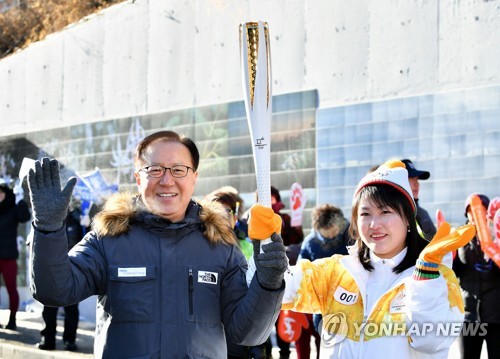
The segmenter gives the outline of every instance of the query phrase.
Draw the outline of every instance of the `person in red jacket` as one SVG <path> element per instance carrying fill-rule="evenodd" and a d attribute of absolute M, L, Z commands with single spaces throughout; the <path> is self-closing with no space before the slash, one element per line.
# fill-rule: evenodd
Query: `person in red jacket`
<path fill-rule="evenodd" d="M 19 295 L 17 289 L 17 269 L 18 271 L 17 261 L 19 254 L 17 246 L 17 231 L 19 223 L 26 223 L 31 217 L 28 205 L 23 199 L 23 192 L 20 186 L 17 195 L 14 192 L 6 183 L 0 184 L 0 233 L 3 233 L 0 237 L 0 271 L 2 274 L 9 297 L 10 316 L 6 329 L 17 330 L 16 319 L 16 315 L 19 304 Z"/>

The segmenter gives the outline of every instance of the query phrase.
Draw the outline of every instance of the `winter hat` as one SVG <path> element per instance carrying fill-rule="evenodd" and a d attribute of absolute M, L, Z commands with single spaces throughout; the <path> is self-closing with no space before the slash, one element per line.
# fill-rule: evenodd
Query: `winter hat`
<path fill-rule="evenodd" d="M 467 198 L 465 202 L 464 209 L 464 214 L 466 218 L 467 216 L 467 211 L 471 203 L 472 199 L 473 196 L 476 195 L 480 198 L 481 202 L 485 209 L 488 209 L 489 204 L 490 200 L 488 197 L 483 194 L 475 193 L 471 193 Z"/>
<path fill-rule="evenodd" d="M 401 192 L 409 201 L 415 213 L 416 213 L 416 206 L 408 179 L 408 171 L 407 171 L 404 163 L 398 160 L 389 160 L 378 167 L 378 169 L 365 175 L 356 188 L 353 199 L 354 200 L 356 199 L 361 189 L 369 185 L 380 184 L 389 185 Z"/>

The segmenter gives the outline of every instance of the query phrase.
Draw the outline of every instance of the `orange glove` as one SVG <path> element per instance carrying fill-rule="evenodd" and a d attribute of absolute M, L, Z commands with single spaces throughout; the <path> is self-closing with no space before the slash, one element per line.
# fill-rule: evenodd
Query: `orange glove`
<path fill-rule="evenodd" d="M 439 264 L 441 264 L 442 258 L 448 253 L 454 251 L 468 243 L 474 236 L 476 232 L 474 225 L 469 225 L 461 226 L 451 233 L 450 232 L 451 226 L 445 221 L 438 229 L 436 234 L 429 244 L 423 249 L 417 261 L 415 270 L 413 274 L 413 278 L 419 280 L 433 279 L 439 277 Z"/>
<path fill-rule="evenodd" d="M 281 232 L 282 221 L 280 216 L 273 211 L 272 208 L 266 207 L 259 204 L 254 204 L 250 209 L 250 214 L 248 222 L 248 234 L 251 240 L 264 240 L 270 238 L 272 234 L 276 232 L 276 233 L 280 234 Z"/>
<path fill-rule="evenodd" d="M 309 328 L 309 323 L 307 318 L 305 314 L 301 313 L 294 312 L 289 310 L 282 310 L 279 315 L 278 322 L 277 331 L 280 338 L 284 341 L 289 343 L 297 341 L 301 337 L 302 327 L 305 329 Z"/>

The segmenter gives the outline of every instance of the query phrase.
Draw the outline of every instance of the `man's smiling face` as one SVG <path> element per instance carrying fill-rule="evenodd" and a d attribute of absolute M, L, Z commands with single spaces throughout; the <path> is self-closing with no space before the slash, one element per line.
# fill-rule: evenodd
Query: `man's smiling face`
<path fill-rule="evenodd" d="M 148 210 L 157 215 L 167 219 L 173 222 L 177 222 L 181 220 L 185 217 L 186 210 L 194 192 L 197 175 L 195 171 L 189 168 L 187 175 L 181 178 L 177 178 L 173 177 L 170 171 L 166 170 L 163 176 L 156 178 L 149 176 L 146 171 L 140 170 L 135 173 L 136 180 L 142 199 Z M 193 166 L 192 159 L 188 148 L 181 143 L 173 141 L 165 141 L 159 140 L 150 144 L 144 152 L 144 158 L 148 161 L 142 164 L 142 167 L 154 165 L 158 165 L 169 168 L 175 165 L 183 165 L 192 168 Z"/>

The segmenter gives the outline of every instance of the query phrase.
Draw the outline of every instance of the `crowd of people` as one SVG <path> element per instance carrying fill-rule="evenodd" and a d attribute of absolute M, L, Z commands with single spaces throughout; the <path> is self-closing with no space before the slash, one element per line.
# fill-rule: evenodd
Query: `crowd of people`
<path fill-rule="evenodd" d="M 31 208 L 6 185 L 0 185 L 0 226 L 1 230 L 0 268 L 8 291 L 11 315 L 5 329 L 16 330 L 15 315 L 20 302 L 16 287 L 17 225 L 32 219 L 32 237 L 29 244 L 32 296 L 44 304 L 43 317 L 45 325 L 38 349 L 56 350 L 56 325 L 58 308 L 64 308 L 65 317 L 63 339 L 65 350 L 77 351 L 78 303 L 92 295 L 97 295 L 97 305 L 94 353 L 96 357 L 147 357 L 272 358 L 273 343 L 277 344 L 280 358 L 289 358 L 293 345 L 299 359 L 311 358 L 311 342 L 315 345 L 316 356 L 335 358 L 447 358 L 451 344 L 458 336 L 462 358 L 479 358 L 484 340 L 490 358 L 500 357 L 500 347 L 494 341 L 500 330 L 500 311 L 496 311 L 496 299 L 500 297 L 500 269 L 483 251 L 471 210 L 470 195 L 464 204 L 465 224 L 453 229 L 446 223 L 437 223 L 419 203 L 420 181 L 430 179 L 430 172 L 417 169 L 411 159 L 390 160 L 374 167 L 359 181 L 353 195 L 350 219 L 334 204 L 325 203 L 314 206 L 311 211 L 312 230 L 304 236 L 302 225 L 293 226 L 279 189 L 271 186 L 272 208 L 257 203 L 247 208 L 237 189 L 228 186 L 217 189 L 202 198 L 194 198 L 200 157 L 196 144 L 190 139 L 171 131 L 160 131 L 147 136 L 137 145 L 134 160 L 137 194 L 125 192 L 112 195 L 93 219 L 91 228 L 83 229 L 72 194 L 76 178 L 61 184 L 58 160 L 46 158 L 37 161 L 27 176 Z M 487 323 L 487 335 L 439 335 L 437 323 Z M 428 325 L 426 335 L 400 330 L 415 324 Z M 486 214 L 491 201 L 484 194 L 474 194 L 480 198 Z M 390 324 L 389 330 L 368 331 L 368 327 L 384 328 Z"/>

